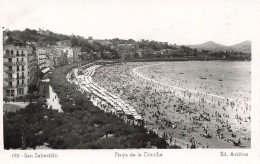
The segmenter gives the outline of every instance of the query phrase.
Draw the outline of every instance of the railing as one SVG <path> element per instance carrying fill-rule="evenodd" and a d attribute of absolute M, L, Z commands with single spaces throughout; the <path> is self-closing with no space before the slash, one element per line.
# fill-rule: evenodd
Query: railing
<path fill-rule="evenodd" d="M 17 56 L 13 54 L 4 54 L 4 58 L 13 58 Z"/>
<path fill-rule="evenodd" d="M 4 77 L 5 80 L 16 80 L 16 78 L 12 77 Z"/>
<path fill-rule="evenodd" d="M 17 67 L 18 66 L 21 65 L 25 65 L 27 63 L 23 61 L 18 61 L 20 62 L 16 62 Z"/>
<path fill-rule="evenodd" d="M 16 64 L 16 62 L 4 62 L 4 65 L 7 66 L 15 66 Z"/>
<path fill-rule="evenodd" d="M 25 84 L 18 84 L 17 87 L 25 87 L 27 85 Z"/>
<path fill-rule="evenodd" d="M 9 85 L 7 86 L 2 87 L 5 89 L 13 89 L 15 87 L 12 85 L 13 86 Z"/>
<path fill-rule="evenodd" d="M 8 69 L 3 72 L 11 73 L 14 73 L 16 71 L 12 69 Z"/>
<path fill-rule="evenodd" d="M 17 69 L 17 72 L 21 71 L 25 71 L 25 69 Z"/>
<path fill-rule="evenodd" d="M 18 79 L 25 79 L 25 76 L 20 76 L 18 77 L 16 78 Z"/>

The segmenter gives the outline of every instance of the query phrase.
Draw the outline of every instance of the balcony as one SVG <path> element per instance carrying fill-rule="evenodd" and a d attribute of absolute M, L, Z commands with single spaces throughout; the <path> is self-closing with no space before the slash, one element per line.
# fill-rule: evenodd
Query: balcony
<path fill-rule="evenodd" d="M 13 77 L 4 77 L 4 81 L 5 80 L 11 81 L 12 79 L 12 81 L 17 79 Z"/>
<path fill-rule="evenodd" d="M 15 58 L 16 56 L 17 55 L 11 54 L 4 54 L 4 58 Z"/>
<path fill-rule="evenodd" d="M 23 61 L 18 61 L 20 62 L 16 62 L 17 67 L 18 66 L 21 65 L 25 65 L 27 63 Z"/>
<path fill-rule="evenodd" d="M 12 69 L 8 69 L 3 72 L 10 73 L 14 73 L 16 71 Z"/>
<path fill-rule="evenodd" d="M 18 84 L 17 87 L 25 87 L 27 85 L 25 84 Z"/>
<path fill-rule="evenodd" d="M 25 76 L 20 76 L 18 77 L 16 78 L 18 79 L 25 79 Z"/>
<path fill-rule="evenodd" d="M 16 64 L 16 62 L 4 62 L 4 65 L 7 66 L 15 66 Z"/>
<path fill-rule="evenodd" d="M 12 89 L 16 88 L 12 85 L 7 85 L 9 86 L 5 86 L 2 88 L 7 89 Z"/>

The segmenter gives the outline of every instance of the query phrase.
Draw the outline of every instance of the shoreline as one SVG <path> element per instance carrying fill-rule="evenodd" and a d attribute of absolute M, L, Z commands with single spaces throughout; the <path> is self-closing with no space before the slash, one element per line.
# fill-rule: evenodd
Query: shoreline
<path fill-rule="evenodd" d="M 142 59 L 138 59 L 124 60 L 124 62 L 166 62 L 183 61 L 199 61 L 201 62 L 206 61 L 204 62 L 211 61 L 215 61 L 232 62 L 251 62 L 251 60 L 239 60 L 233 59 L 235 60 L 223 59 L 217 59 L 205 60 L 194 58 L 183 58 L 179 57 L 181 58 L 152 58 Z"/>
<path fill-rule="evenodd" d="M 149 67 L 157 65 L 161 65 L 163 63 L 159 63 L 157 64 L 152 64 L 140 66 L 136 67 L 132 69 L 133 72 L 140 77 L 144 78 L 146 80 L 151 81 L 155 83 L 156 83 L 172 88 L 177 89 L 182 91 L 186 91 L 188 90 L 189 92 L 203 94 L 209 96 L 218 98 L 223 99 L 229 98 L 228 99 L 233 101 L 237 100 L 241 102 L 244 101 L 237 98 L 234 98 L 222 96 L 217 95 L 213 94 L 200 91 L 189 89 L 182 88 L 170 85 L 165 83 L 159 82 L 155 80 L 149 78 L 143 75 L 139 72 L 138 73 L 138 69 L 144 68 L 145 67 Z"/>
<path fill-rule="evenodd" d="M 214 125 L 222 126 L 222 123 L 218 121 L 218 119 L 225 120 L 229 120 L 229 125 L 231 125 L 234 132 L 241 136 L 250 136 L 251 130 L 247 128 L 250 123 L 246 123 L 241 126 L 234 117 L 236 113 L 240 114 L 240 110 L 236 112 L 230 106 L 226 106 L 225 101 L 220 101 L 221 106 L 212 107 L 212 105 L 217 103 L 220 98 L 211 101 L 211 96 L 206 97 L 207 94 L 195 94 L 199 92 L 194 90 L 194 93 L 188 93 L 186 89 L 165 84 L 161 84 L 161 83 L 152 79 L 140 77 L 137 73 L 139 68 L 156 65 L 154 64 L 141 65 L 140 63 L 135 63 L 130 62 L 122 65 L 117 65 L 105 67 L 100 69 L 95 76 L 94 80 L 100 85 L 115 93 L 123 99 L 127 101 L 137 108 L 139 112 L 143 112 L 148 127 L 156 130 L 159 134 L 164 135 L 164 133 L 173 137 L 179 141 L 189 142 L 189 136 L 182 138 L 179 133 L 183 132 L 187 135 L 190 128 L 194 127 L 195 131 L 192 130 L 190 134 L 203 144 L 202 146 L 206 148 L 205 145 L 208 141 L 211 148 L 238 148 L 230 144 L 226 145 L 224 140 L 214 136 L 211 140 L 201 138 L 200 134 L 204 132 L 199 128 L 203 128 L 205 122 L 209 127 L 208 132 L 214 134 Z M 195 124 L 190 121 L 191 117 L 196 116 L 204 110 L 211 115 L 216 111 L 222 115 L 225 113 L 229 115 L 230 113 L 230 119 L 225 117 L 219 118 L 212 117 L 212 122 L 199 121 L 198 124 L 203 123 L 202 126 Z M 193 114 L 182 114 L 176 111 L 174 104 L 179 105 L 177 98 L 180 98 L 184 103 L 189 106 L 188 109 L 191 110 Z M 177 129 L 165 127 L 163 120 L 167 120 L 178 125 Z M 150 114 L 156 112 L 158 111 L 167 113 L 159 116 L 159 124 L 153 122 L 157 119 Z M 228 139 L 233 140 L 230 133 L 225 129 L 223 129 L 224 134 Z M 221 109 L 222 105 L 226 107 L 227 111 L 221 110 Z M 117 79 L 120 81 L 110 80 L 106 82 L 106 78 L 111 79 Z M 154 104 L 154 100 L 162 102 L 158 104 Z M 183 130 L 181 126 L 186 126 L 188 130 Z M 246 140 L 245 144 L 250 147 L 250 143 Z M 127 89 L 123 92 L 117 92 L 117 90 Z M 128 99 L 133 96 L 135 101 Z M 190 100 L 187 94 L 192 94 Z M 206 101 L 200 101 L 201 98 L 205 98 Z M 249 130 L 245 132 L 241 130 L 245 129 Z M 119 84 L 123 85 L 118 88 Z M 226 97 L 219 96 L 223 99 Z M 153 104 L 160 108 L 154 107 Z M 145 106 L 141 105 L 145 102 Z M 197 110 L 192 111 L 196 107 Z M 150 89 L 150 94 L 147 94 Z M 190 101 L 192 104 L 188 105 Z M 155 95 L 153 94 L 155 89 Z M 244 117 L 244 114 L 240 116 Z M 184 122 L 180 120 L 186 120 Z M 160 128 L 162 125 L 164 128 Z M 165 100 L 169 103 L 164 102 Z M 160 65 L 161 63 L 156 64 Z"/>

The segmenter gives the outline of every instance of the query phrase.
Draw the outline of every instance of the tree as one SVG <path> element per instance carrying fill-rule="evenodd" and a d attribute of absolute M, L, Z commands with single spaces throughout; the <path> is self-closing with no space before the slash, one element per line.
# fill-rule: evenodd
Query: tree
<path fill-rule="evenodd" d="M 72 48 L 73 47 L 77 47 L 79 44 L 79 43 L 78 39 L 74 36 L 70 39 L 71 43 Z"/>

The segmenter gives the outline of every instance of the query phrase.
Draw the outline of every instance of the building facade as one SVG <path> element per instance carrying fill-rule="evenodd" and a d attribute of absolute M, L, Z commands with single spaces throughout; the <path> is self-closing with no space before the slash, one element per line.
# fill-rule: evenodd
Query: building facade
<path fill-rule="evenodd" d="M 41 70 L 46 67 L 47 67 L 47 50 L 45 49 L 40 48 L 36 50 L 38 51 L 36 52 L 37 56 L 37 63 L 40 70 Z"/>
<path fill-rule="evenodd" d="M 23 42 L 16 40 L 13 39 L 9 37 L 5 37 L 4 39 L 3 50 L 3 61 L 4 65 L 3 72 L 4 70 L 3 77 L 3 97 L 7 99 L 14 99 L 16 98 L 25 96 L 28 92 L 29 90 L 29 86 L 32 81 L 34 77 L 35 67 L 35 61 L 34 57 L 33 48 L 29 45 Z"/>
<path fill-rule="evenodd" d="M 129 59 L 133 58 L 134 54 L 136 53 L 139 48 L 139 45 L 137 44 L 128 44 L 124 43 L 126 44 L 118 44 L 117 46 L 117 50 L 119 54 L 119 55 L 122 60 Z"/>
<path fill-rule="evenodd" d="M 32 84 L 33 82 L 37 77 L 38 66 L 37 65 L 37 59 L 35 51 L 29 51 L 31 52 L 27 55 L 28 67 L 28 84 L 30 85 L 37 85 L 37 81 L 36 80 L 35 84 Z"/>
<path fill-rule="evenodd" d="M 79 57 L 81 54 L 81 47 L 74 47 L 73 50 L 73 63 L 78 63 L 80 61 Z"/>
<path fill-rule="evenodd" d="M 73 62 L 74 57 L 73 54 L 73 49 L 70 47 L 65 47 L 63 48 L 63 52 L 65 59 L 65 64 L 72 64 Z"/>

